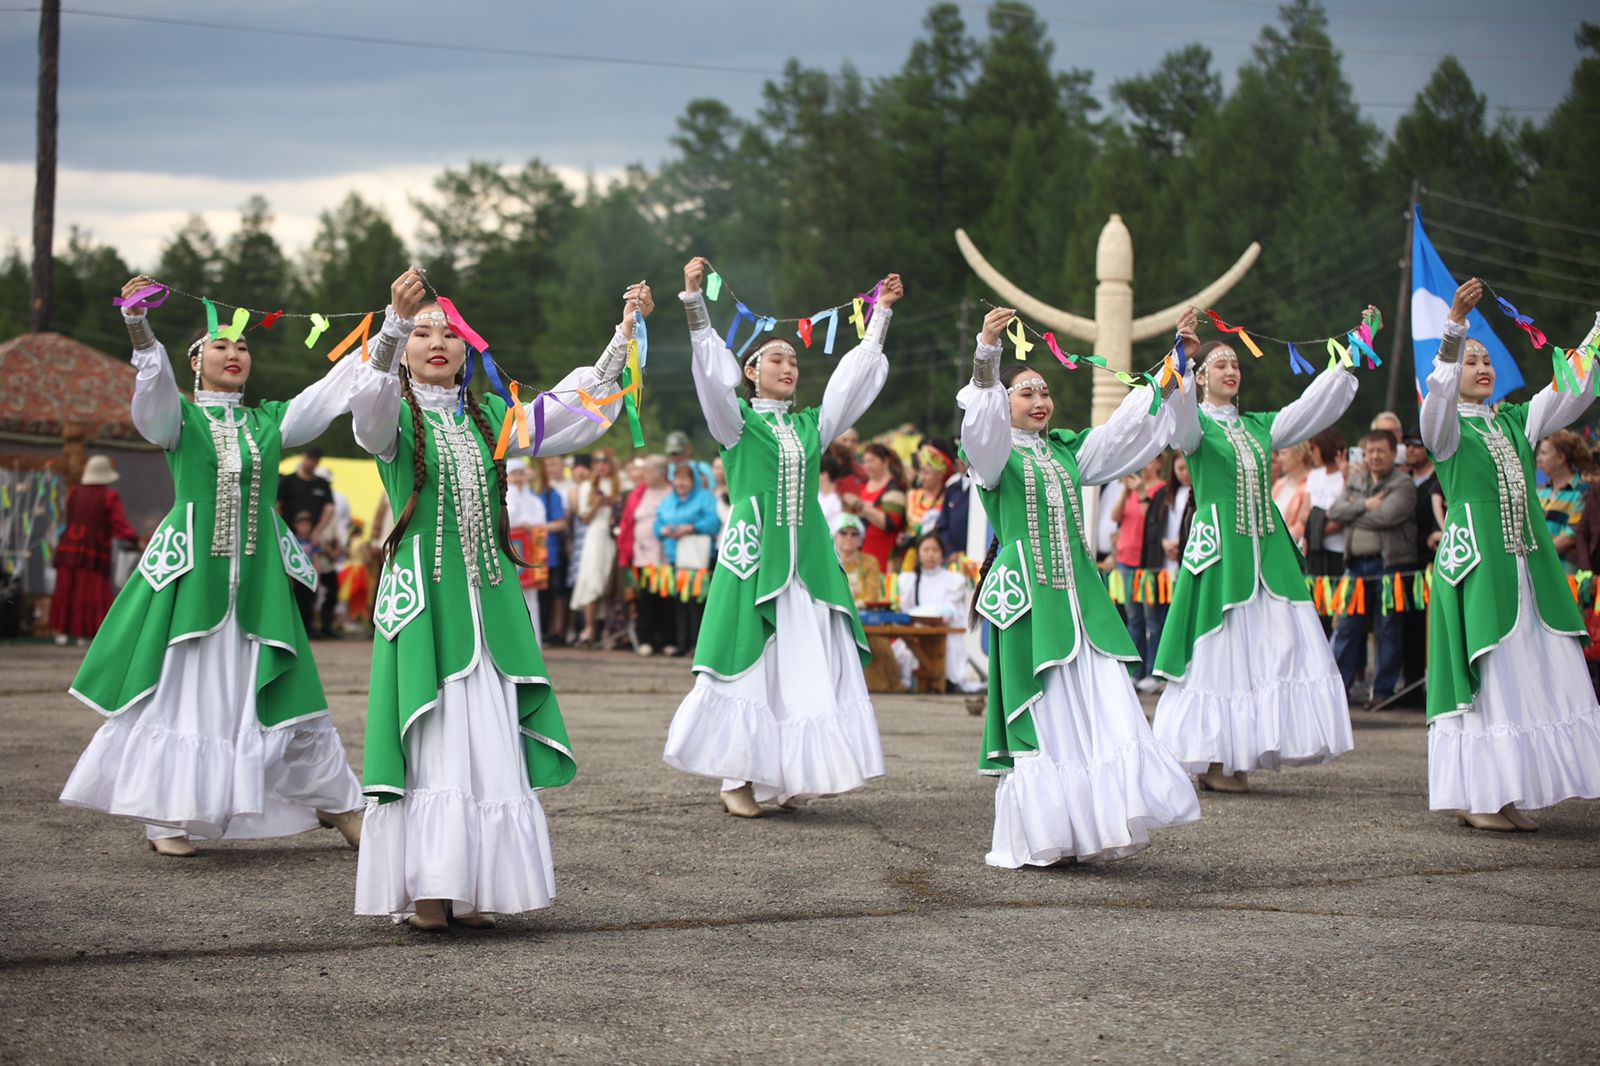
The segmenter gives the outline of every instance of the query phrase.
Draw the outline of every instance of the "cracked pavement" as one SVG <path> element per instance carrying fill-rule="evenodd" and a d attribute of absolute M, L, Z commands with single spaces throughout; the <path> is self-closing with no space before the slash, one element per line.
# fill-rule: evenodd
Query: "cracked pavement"
<path fill-rule="evenodd" d="M 356 858 L 331 831 L 266 842 L 203 843 L 197 860 L 162 859 L 145 849 L 136 826 L 56 804 L 55 796 L 99 720 L 64 692 L 82 652 L 40 645 L 0 646 L 0 821 L 6 865 L 0 888 L 0 1060 L 11 1062 L 516 1062 L 552 1058 L 575 1062 L 977 1062 L 1031 1055 L 1071 1062 L 1592 1062 L 1600 1058 L 1600 803 L 1572 801 L 1541 814 L 1542 832 L 1503 836 L 1466 831 L 1426 809 L 1426 735 L 1418 713 L 1356 714 L 1356 750 L 1333 766 L 1257 775 L 1248 797 L 1202 794 L 1203 822 L 1159 833 L 1141 856 L 1104 866 L 1005 871 L 985 867 L 994 783 L 974 772 L 979 724 L 956 698 L 878 698 L 888 775 L 864 792 L 748 822 L 722 814 L 714 783 L 673 772 L 658 759 L 669 718 L 690 683 L 686 663 L 554 650 L 548 655 L 580 765 L 576 782 L 545 794 L 559 890 L 552 909 L 503 919 L 498 930 L 429 936 L 351 913 Z M 356 640 L 315 645 L 337 725 L 359 767 L 368 645 Z"/>

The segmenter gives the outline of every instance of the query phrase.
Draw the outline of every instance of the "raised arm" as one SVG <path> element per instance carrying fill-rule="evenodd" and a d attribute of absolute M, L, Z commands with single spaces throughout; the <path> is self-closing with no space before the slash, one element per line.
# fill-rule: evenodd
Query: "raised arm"
<path fill-rule="evenodd" d="M 1139 470 L 1163 452 L 1173 438 L 1174 405 L 1167 402 L 1155 416 L 1148 414 L 1153 397 L 1150 386 L 1143 386 L 1130 392 L 1105 424 L 1091 430 L 1080 442 L 1077 457 L 1082 482 L 1087 485 L 1103 485 Z M 1174 393 L 1180 403 L 1194 404 L 1192 390 L 1184 402 L 1182 393 Z"/>
<path fill-rule="evenodd" d="M 280 430 L 284 447 L 291 448 L 309 443 L 324 433 L 334 420 L 350 411 L 352 393 L 358 368 L 364 360 L 361 350 L 353 350 L 338 361 L 324 377 L 303 390 L 289 401 L 285 408 Z"/>
<path fill-rule="evenodd" d="M 703 257 L 694 257 L 684 267 L 685 288 L 679 295 L 686 312 L 691 344 L 691 373 L 697 395 L 711 436 L 724 448 L 732 448 L 742 436 L 743 422 L 737 392 L 743 377 L 736 358 L 712 327 L 702 288 L 710 263 Z"/>
<path fill-rule="evenodd" d="M 181 398 L 165 347 L 155 338 L 145 311 L 130 311 L 124 308 L 123 317 L 134 349 L 131 361 L 137 372 L 131 407 L 132 420 L 139 433 L 148 441 L 167 451 L 175 450 L 178 445 L 182 421 Z M 139 276 L 125 284 L 122 294 L 126 299 L 152 284 L 149 277 Z"/>
<path fill-rule="evenodd" d="M 1308 439 L 1336 422 L 1345 412 L 1355 397 L 1359 381 L 1348 369 L 1338 366 L 1325 371 L 1314 379 L 1301 396 L 1284 407 L 1272 422 L 1271 447 L 1275 449 L 1287 447 Z"/>
<path fill-rule="evenodd" d="M 392 305 L 386 308 L 384 324 L 371 343 L 368 359 L 354 367 L 350 375 L 348 407 L 352 416 L 352 425 L 356 441 L 365 450 L 386 463 L 395 457 L 398 440 L 401 388 L 398 376 L 398 355 L 402 351 L 414 325 L 412 318 L 401 317 Z"/>
<path fill-rule="evenodd" d="M 957 402 L 963 409 L 961 435 L 962 445 L 969 467 L 978 483 L 985 488 L 994 488 L 998 484 L 1012 451 L 1010 397 L 997 378 L 1002 350 L 998 342 L 1001 320 L 1008 320 L 1013 313 L 1006 309 L 996 309 L 986 315 L 984 329 L 977 337 L 971 382 L 958 393 Z"/>
<path fill-rule="evenodd" d="M 1462 370 L 1462 352 L 1468 329 L 1467 318 L 1483 294 L 1483 282 L 1473 277 L 1458 287 L 1444 325 L 1440 344 L 1435 356 L 1435 363 L 1426 381 L 1427 393 L 1420 406 L 1419 424 L 1424 443 L 1436 462 L 1448 460 L 1456 453 L 1460 438 L 1460 422 L 1457 414 Z"/>
<path fill-rule="evenodd" d="M 630 317 L 627 334 L 620 325 L 595 365 L 572 370 L 551 390 L 561 402 L 538 397 L 523 406 L 531 428 L 535 415 L 535 405 L 543 403 L 545 434 L 537 455 L 561 455 L 585 449 L 599 440 L 624 409 L 624 399 L 614 399 L 600 409 L 606 423 L 597 422 L 587 416 L 578 392 L 582 390 L 598 401 L 613 396 L 619 391 L 618 380 L 627 360 L 627 345 L 631 338 L 632 322 Z M 507 452 L 513 455 L 534 455 L 531 436 L 528 449 L 520 449 L 514 436 Z"/>
<path fill-rule="evenodd" d="M 1596 369 L 1596 362 L 1591 362 L 1577 390 L 1556 391 L 1552 385 L 1546 386 L 1530 401 L 1526 432 L 1530 443 L 1536 446 L 1543 437 L 1575 422 L 1587 409 L 1594 400 L 1593 386 Z M 1600 313 L 1596 313 L 1595 324 L 1579 347 L 1583 348 L 1591 344 L 1600 333 Z"/>
<path fill-rule="evenodd" d="M 882 347 L 894 305 L 903 295 L 903 284 L 898 274 L 890 274 L 879 284 L 879 298 L 863 340 L 843 357 L 829 378 L 819 412 L 819 437 L 824 442 L 829 442 L 863 415 L 875 400 L 887 380 L 888 364 Z"/>

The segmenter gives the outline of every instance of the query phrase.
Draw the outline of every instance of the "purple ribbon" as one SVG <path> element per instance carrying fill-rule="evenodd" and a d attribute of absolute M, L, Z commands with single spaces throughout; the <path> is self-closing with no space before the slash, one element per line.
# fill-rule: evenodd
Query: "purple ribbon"
<path fill-rule="evenodd" d="M 131 309 L 152 309 L 160 307 L 172 293 L 170 287 L 157 283 L 153 283 L 126 298 L 120 297 L 113 298 L 113 306 Z M 162 294 L 158 299 L 151 299 L 157 292 Z"/>

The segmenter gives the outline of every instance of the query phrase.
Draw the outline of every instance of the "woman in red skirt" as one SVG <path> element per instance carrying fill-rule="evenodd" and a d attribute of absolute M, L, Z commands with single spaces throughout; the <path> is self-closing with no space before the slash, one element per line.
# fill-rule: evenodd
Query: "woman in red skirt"
<path fill-rule="evenodd" d="M 71 637 L 84 644 L 97 633 L 114 598 L 111 576 L 111 547 L 113 540 L 138 542 L 138 535 L 128 522 L 120 496 L 110 485 L 120 478 L 106 455 L 94 455 L 87 461 L 80 484 L 70 488 L 66 505 L 66 527 L 53 557 L 57 575 L 49 622 L 59 644 L 65 644 Z"/>

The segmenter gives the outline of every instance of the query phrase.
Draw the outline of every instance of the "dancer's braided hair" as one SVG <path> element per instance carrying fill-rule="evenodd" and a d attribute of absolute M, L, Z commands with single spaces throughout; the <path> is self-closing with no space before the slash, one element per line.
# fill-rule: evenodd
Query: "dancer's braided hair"
<path fill-rule="evenodd" d="M 413 488 L 406 504 L 397 517 L 394 526 L 384 545 L 384 560 L 386 564 L 392 561 L 412 519 L 421 490 L 426 482 L 426 454 L 422 428 L 423 419 L 411 385 L 411 375 L 403 362 L 399 369 L 402 399 L 410 411 L 413 425 Z"/>
<path fill-rule="evenodd" d="M 499 509 L 496 524 L 497 540 L 500 548 L 517 566 L 526 568 L 530 565 L 518 555 L 510 541 L 510 527 L 507 503 L 508 485 L 506 464 L 503 457 L 493 461 L 498 483 L 499 497 Z M 470 390 L 465 390 L 465 409 L 492 455 L 498 439 L 493 431 L 476 395 Z"/>
<path fill-rule="evenodd" d="M 385 563 L 392 560 L 412 519 L 420 493 L 427 480 L 426 446 L 423 430 L 424 419 L 415 398 L 408 369 L 402 364 L 399 371 L 402 397 L 410 409 L 413 421 L 413 486 L 411 494 L 384 546 Z M 510 541 L 510 528 L 507 504 L 507 480 L 504 459 L 494 461 L 499 488 L 499 510 L 497 518 L 497 541 L 500 548 L 519 567 L 529 566 L 515 551 Z M 466 390 L 464 400 L 465 409 L 483 440 L 492 449 L 497 439 L 492 433 L 486 416 L 473 392 Z"/>
<path fill-rule="evenodd" d="M 969 628 L 976 628 L 980 621 L 980 616 L 977 608 L 978 604 L 978 593 L 981 589 L 997 556 L 999 548 L 999 542 L 998 537 L 993 537 L 989 546 L 978 575 L 974 593 L 972 605 L 969 611 Z"/>

